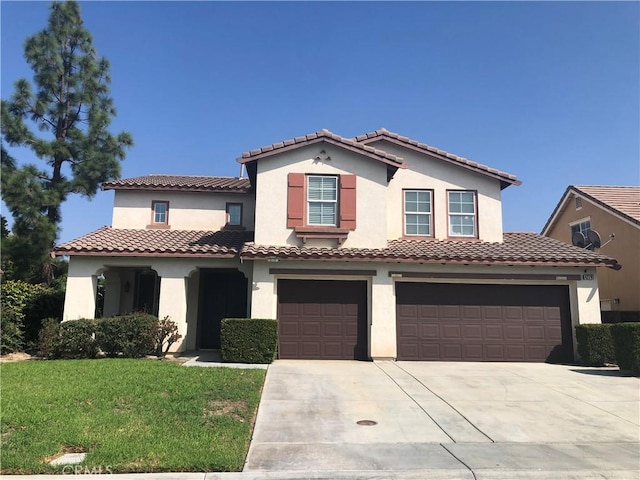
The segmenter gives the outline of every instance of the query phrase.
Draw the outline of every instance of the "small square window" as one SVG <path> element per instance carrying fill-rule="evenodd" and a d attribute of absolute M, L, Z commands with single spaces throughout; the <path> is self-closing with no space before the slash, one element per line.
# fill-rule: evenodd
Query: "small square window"
<path fill-rule="evenodd" d="M 591 228 L 590 220 L 585 220 L 578 223 L 571 225 L 571 231 L 572 235 L 577 232 L 581 233 L 582 234 L 586 237 L 587 233 Z"/>
<path fill-rule="evenodd" d="M 432 212 L 432 196 L 431 191 L 423 190 L 404 190 L 404 234 L 408 236 L 431 236 Z"/>
<path fill-rule="evenodd" d="M 168 225 L 168 216 L 169 202 L 159 201 L 153 201 L 152 204 L 153 215 L 152 222 L 154 224 L 159 224 Z"/>
<path fill-rule="evenodd" d="M 232 226 L 242 226 L 242 204 L 238 203 L 227 203 L 226 207 L 227 219 L 227 225 Z"/>

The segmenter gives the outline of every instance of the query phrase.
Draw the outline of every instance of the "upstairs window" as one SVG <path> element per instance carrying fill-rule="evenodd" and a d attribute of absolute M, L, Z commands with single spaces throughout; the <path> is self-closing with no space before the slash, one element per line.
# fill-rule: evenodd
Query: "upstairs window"
<path fill-rule="evenodd" d="M 242 203 L 227 203 L 226 206 L 227 221 L 227 225 L 232 226 L 242 226 Z"/>
<path fill-rule="evenodd" d="M 159 225 L 168 225 L 168 218 L 169 202 L 163 201 L 152 201 L 152 224 Z"/>
<path fill-rule="evenodd" d="M 571 233 L 572 235 L 577 232 L 581 233 L 586 237 L 587 233 L 591 228 L 590 219 L 588 219 L 579 222 L 575 224 L 571 225 Z"/>
<path fill-rule="evenodd" d="M 432 236 L 432 195 L 431 191 L 425 190 L 404 190 L 404 234 L 408 236 Z"/>
<path fill-rule="evenodd" d="M 337 226 L 338 181 L 338 177 L 334 176 L 307 176 L 307 199 L 308 225 L 333 226 Z"/>
<path fill-rule="evenodd" d="M 476 197 L 475 192 L 469 191 L 448 191 L 448 198 L 449 232 L 449 237 L 467 237 L 474 238 L 477 236 L 476 205 Z"/>

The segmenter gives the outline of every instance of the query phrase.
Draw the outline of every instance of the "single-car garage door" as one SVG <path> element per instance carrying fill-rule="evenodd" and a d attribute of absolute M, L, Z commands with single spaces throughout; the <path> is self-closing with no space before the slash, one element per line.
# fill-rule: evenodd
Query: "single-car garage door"
<path fill-rule="evenodd" d="M 278 285 L 279 358 L 288 359 L 367 359 L 367 287 L 365 281 L 297 280 L 280 279 Z"/>
<path fill-rule="evenodd" d="M 397 311 L 397 360 L 487 361 L 564 362 L 572 360 L 572 338 L 568 291 L 567 286 L 442 284 L 397 282 L 396 287 Z"/>

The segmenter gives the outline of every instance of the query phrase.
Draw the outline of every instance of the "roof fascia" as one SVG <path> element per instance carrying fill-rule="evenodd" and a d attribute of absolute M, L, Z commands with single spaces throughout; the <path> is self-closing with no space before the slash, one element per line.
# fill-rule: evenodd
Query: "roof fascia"
<path fill-rule="evenodd" d="M 186 188 L 173 187 L 151 186 L 106 186 L 108 187 L 101 186 L 102 191 L 112 190 L 117 191 L 121 190 L 136 191 L 154 191 L 187 192 L 200 192 L 219 193 L 242 194 L 249 193 L 250 187 L 245 190 L 230 190 L 214 188 L 216 189 L 185 187 Z"/>

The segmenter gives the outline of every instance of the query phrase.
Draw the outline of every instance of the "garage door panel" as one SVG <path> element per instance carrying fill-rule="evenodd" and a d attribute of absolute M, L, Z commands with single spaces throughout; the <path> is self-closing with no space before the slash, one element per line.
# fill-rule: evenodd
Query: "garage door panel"
<path fill-rule="evenodd" d="M 568 297 L 568 287 L 531 285 L 488 285 L 415 283 L 396 283 L 398 359 L 489 361 L 568 361 L 572 359 L 571 332 Z"/>
<path fill-rule="evenodd" d="M 366 359 L 367 349 L 367 314 L 366 310 L 367 300 L 367 290 L 365 281 L 293 280 L 278 280 L 278 291 L 279 357 L 295 359 Z"/>

